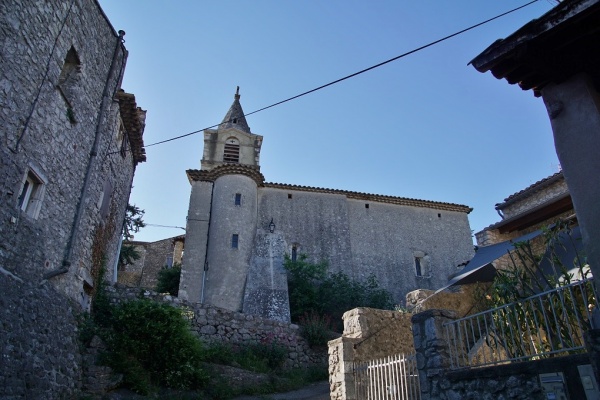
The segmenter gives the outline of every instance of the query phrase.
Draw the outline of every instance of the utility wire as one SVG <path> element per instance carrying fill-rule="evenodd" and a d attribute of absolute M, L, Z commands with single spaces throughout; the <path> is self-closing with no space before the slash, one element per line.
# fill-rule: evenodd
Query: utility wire
<path fill-rule="evenodd" d="M 154 224 L 147 224 L 147 223 L 143 225 L 146 226 L 156 227 L 169 228 L 176 228 L 181 229 L 185 231 L 186 229 L 182 227 L 176 226 L 169 226 Z"/>
<path fill-rule="evenodd" d="M 387 60 L 349 75 L 320 86 L 311 90 L 307 91 L 286 99 L 248 113 L 244 114 L 244 117 L 260 112 L 312 93 L 341 82 L 359 75 L 410 55 L 471 30 L 519 10 L 539 1 L 540 0 L 533 0 L 528 3 L 471 26 L 422 46 L 409 51 Z M 209 127 L 168 139 L 147 145 L 144 147 L 149 147 L 183 138 L 200 132 L 206 129 L 210 129 L 218 126 L 221 124 L 216 124 Z"/>

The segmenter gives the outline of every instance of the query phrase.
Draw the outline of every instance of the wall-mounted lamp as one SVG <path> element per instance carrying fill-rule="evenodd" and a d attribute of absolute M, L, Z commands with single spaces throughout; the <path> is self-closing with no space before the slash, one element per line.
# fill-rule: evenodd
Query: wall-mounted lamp
<path fill-rule="evenodd" d="M 273 221 L 273 218 L 272 218 L 269 224 L 269 232 L 272 233 L 273 233 L 275 229 L 275 225 Z"/>

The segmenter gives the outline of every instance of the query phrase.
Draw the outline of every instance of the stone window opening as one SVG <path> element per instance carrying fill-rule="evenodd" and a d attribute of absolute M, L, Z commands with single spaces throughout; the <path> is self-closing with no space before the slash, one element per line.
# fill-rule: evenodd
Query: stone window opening
<path fill-rule="evenodd" d="M 288 193 L 287 197 L 288 199 L 292 199 L 292 194 L 290 193 Z"/>
<path fill-rule="evenodd" d="M 421 277 L 425 274 L 423 274 L 422 257 L 415 257 L 415 270 L 416 276 Z"/>
<path fill-rule="evenodd" d="M 223 161 L 226 163 L 239 163 L 239 157 L 240 147 L 238 139 L 234 138 L 230 138 L 226 140 L 224 148 Z"/>
<path fill-rule="evenodd" d="M 78 55 L 74 47 L 72 45 L 65 57 L 63 65 L 58 80 L 57 86 L 62 96 L 67 104 L 67 108 L 66 113 L 67 117 L 71 123 L 75 123 L 74 101 L 77 97 L 77 91 L 80 83 L 81 67 L 81 63 Z"/>
<path fill-rule="evenodd" d="M 232 236 L 231 243 L 231 247 L 235 249 L 239 248 L 238 247 L 239 241 L 239 235 L 237 234 L 233 234 Z"/>
<path fill-rule="evenodd" d="M 165 263 L 166 267 L 170 269 L 171 268 L 173 267 L 174 259 L 172 255 L 168 256 L 166 256 L 166 260 Z"/>
<path fill-rule="evenodd" d="M 369 205 L 367 202 L 365 205 L 366 210 L 367 209 L 369 209 Z"/>
<path fill-rule="evenodd" d="M 110 204 L 112 197 L 113 191 L 113 187 L 112 183 L 108 180 L 106 180 L 103 185 L 101 194 L 99 199 L 98 206 L 100 211 L 100 215 L 102 219 L 106 219 L 108 217 L 110 209 Z"/>
<path fill-rule="evenodd" d="M 239 193 L 237 193 L 235 194 L 234 205 L 239 206 L 241 206 L 241 194 Z"/>
<path fill-rule="evenodd" d="M 43 197 L 45 184 L 43 180 L 36 173 L 31 170 L 28 170 L 23 182 L 18 199 L 18 208 L 34 219 L 38 217 L 41 206 L 41 202 Z"/>
<path fill-rule="evenodd" d="M 415 277 L 426 278 L 431 277 L 428 269 L 428 258 L 424 252 L 420 251 L 413 252 L 414 265 Z"/>
<path fill-rule="evenodd" d="M 296 260 L 297 262 L 297 253 L 298 247 L 297 245 L 293 245 L 291 251 L 291 261 L 295 262 Z"/>
<path fill-rule="evenodd" d="M 126 132 L 121 118 L 119 117 L 118 119 L 116 133 L 116 141 L 119 146 L 119 152 L 122 158 L 126 157 L 128 149 L 128 136 Z"/>

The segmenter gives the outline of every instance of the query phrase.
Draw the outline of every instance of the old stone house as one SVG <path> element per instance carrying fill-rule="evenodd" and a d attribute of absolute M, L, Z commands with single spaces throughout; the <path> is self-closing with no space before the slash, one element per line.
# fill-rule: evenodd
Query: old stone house
<path fill-rule="evenodd" d="M 581 248 L 580 241 L 581 235 L 571 197 L 562 170 L 533 184 L 507 197 L 495 207 L 502 219 L 475 234 L 478 247 L 474 257 L 441 288 L 437 289 L 437 293 L 451 286 L 460 285 L 476 282 L 489 282 L 494 278 L 497 269 L 505 269 L 514 265 L 518 257 L 510 257 L 507 252 L 515 250 L 515 243 L 528 241 L 535 255 L 543 256 L 547 250 L 547 239 L 544 235 L 544 230 L 553 227 L 560 221 L 567 223 L 571 230 L 569 234 L 561 233 L 555 245 L 561 264 L 572 270 L 574 251 L 583 257 L 584 253 Z M 547 268 L 547 273 L 555 274 L 547 256 L 541 265 Z"/>
<path fill-rule="evenodd" d="M 289 320 L 287 276 L 282 265 L 286 254 L 293 259 L 305 253 L 312 262 L 327 261 L 332 272 L 342 271 L 354 279 L 363 280 L 372 274 L 397 302 L 403 302 L 406 293 L 418 288 L 435 288 L 441 286 L 460 264 L 471 258 L 473 250 L 468 219 L 469 207 L 457 204 L 278 183 L 268 183 L 260 171 L 259 159 L 263 137 L 251 132 L 243 113 L 239 92 L 234 97 L 234 101 L 218 128 L 204 130 L 204 150 L 200 170 L 193 169 L 186 171 L 192 187 L 186 229 L 186 247 L 180 286 L 179 296 L 190 301 L 206 303 L 227 309 L 284 321 Z"/>
<path fill-rule="evenodd" d="M 123 32 L 116 33 L 95 1 L 77 1 L 68 3 L 57 1 L 43 5 L 15 5 L 2 8 L 2 47 L 0 104 L 2 108 L 0 123 L 3 131 L 2 162 L 2 190 L 1 261 L 4 268 L 17 275 L 36 280 L 47 279 L 58 289 L 84 305 L 86 288 L 93 287 L 91 260 L 94 231 L 101 225 L 112 225 L 107 244 L 107 267 L 112 270 L 121 226 L 136 165 L 146 160 L 142 137 L 146 112 L 137 107 L 134 95 L 120 91 L 127 55 L 123 42 Z M 94 37 L 87 29 L 94 26 Z"/>
<path fill-rule="evenodd" d="M 157 284 L 157 280 L 159 271 L 164 268 L 170 268 L 177 264 L 181 264 L 184 252 L 185 240 L 185 234 L 153 242 L 131 241 L 125 241 L 122 246 L 132 246 L 140 257 L 130 265 L 120 266 L 118 270 L 118 282 L 129 287 L 139 287 L 151 289 L 155 288 Z"/>
<path fill-rule="evenodd" d="M 501 217 L 501 221 L 495 223 L 476 233 L 476 238 L 478 246 L 485 246 L 516 238 L 539 229 L 544 226 L 550 225 L 560 219 L 571 219 L 575 218 L 572 200 L 562 170 L 533 184 L 524 189 L 509 196 L 501 203 L 496 204 L 496 209 Z"/>
<path fill-rule="evenodd" d="M 123 32 L 114 30 L 96 0 L 48 0 L 41 2 L 5 2 L 0 8 L 0 177 L 0 290 L 1 296 L 0 327 L 0 394 L 13 398 L 73 398 L 80 384 L 81 368 L 75 314 L 89 308 L 89 295 L 97 285 L 98 267 L 103 259 L 108 271 L 107 278 L 112 279 L 122 224 L 136 166 L 146 160 L 142 136 L 145 124 L 145 111 L 138 107 L 134 95 L 120 90 L 128 53 L 123 44 Z"/>

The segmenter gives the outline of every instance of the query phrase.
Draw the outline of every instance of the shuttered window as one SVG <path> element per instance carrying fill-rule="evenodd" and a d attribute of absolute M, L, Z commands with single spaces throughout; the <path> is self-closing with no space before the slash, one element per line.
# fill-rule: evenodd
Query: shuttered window
<path fill-rule="evenodd" d="M 239 163 L 239 156 L 240 146 L 238 140 L 234 138 L 229 138 L 226 142 L 224 148 L 223 162 L 227 163 Z"/>

